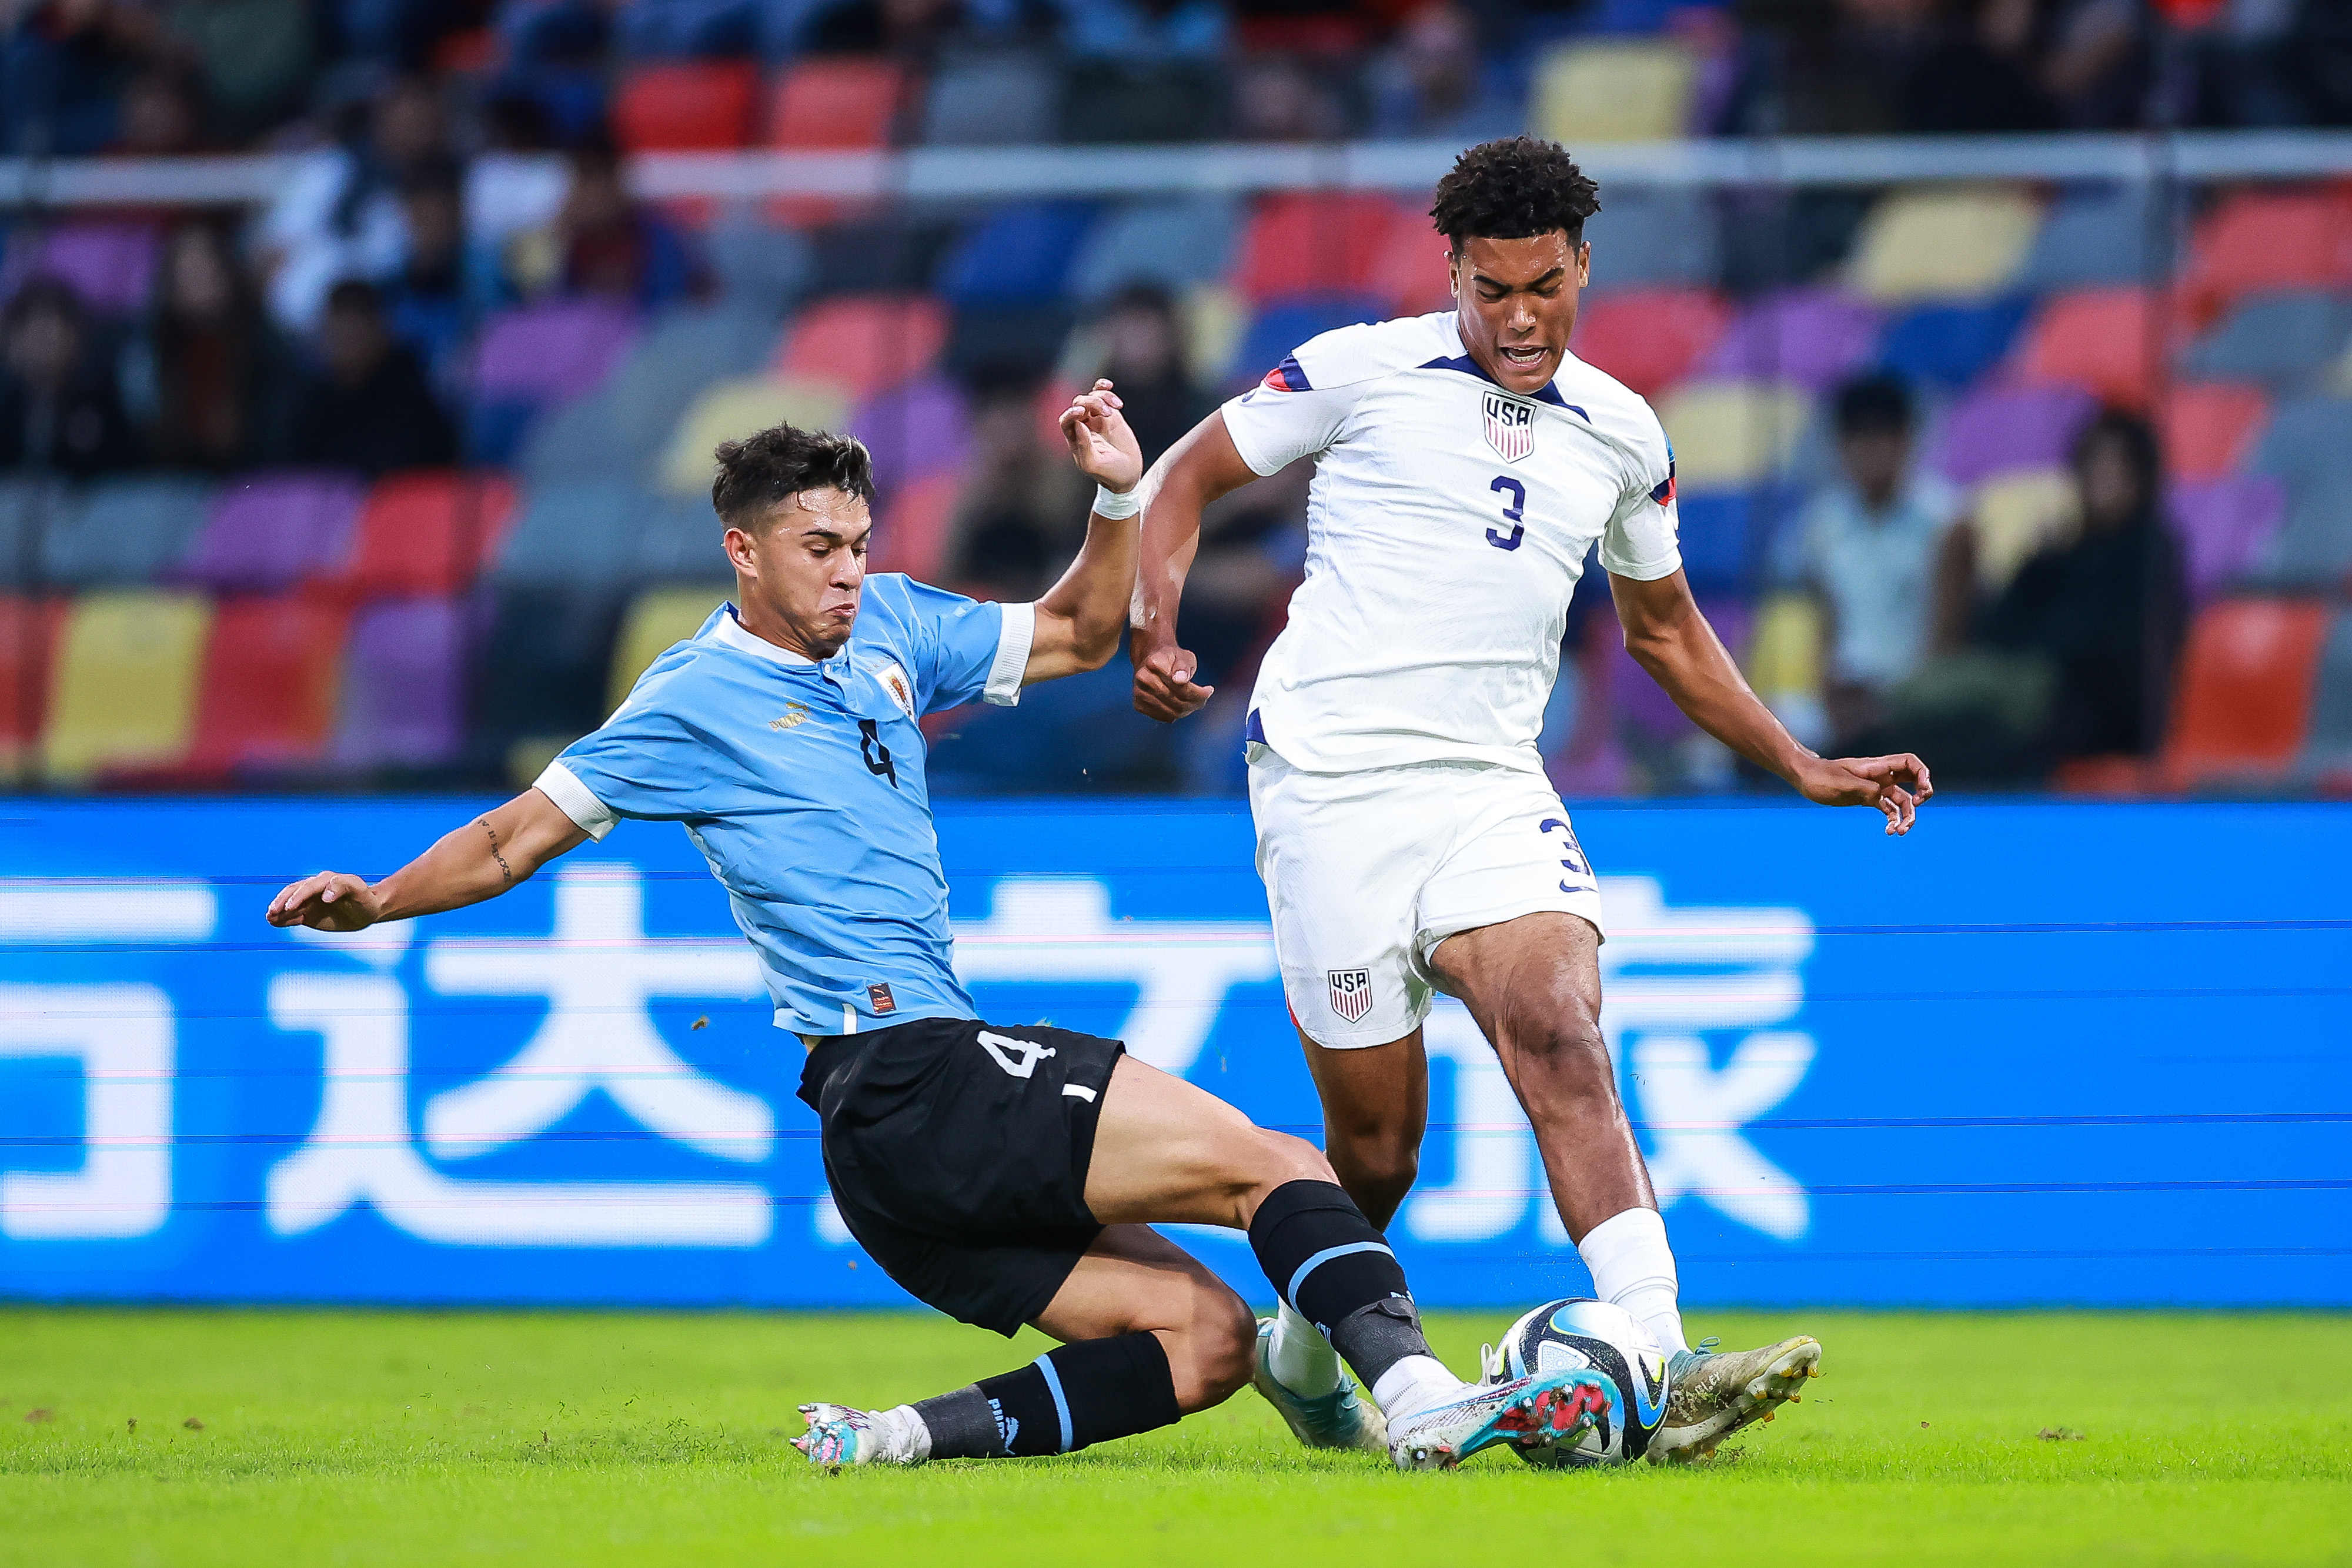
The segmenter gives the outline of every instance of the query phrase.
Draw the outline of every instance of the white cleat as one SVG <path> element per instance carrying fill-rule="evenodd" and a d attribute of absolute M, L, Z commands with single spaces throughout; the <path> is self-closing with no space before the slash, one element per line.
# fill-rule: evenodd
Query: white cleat
<path fill-rule="evenodd" d="M 880 1464 L 911 1465 L 922 1462 L 928 1454 L 918 1453 L 896 1411 L 871 1413 L 843 1406 L 821 1402 L 798 1407 L 809 1425 L 806 1433 L 792 1442 L 813 1464 L 834 1470 L 845 1465 Z"/>
<path fill-rule="evenodd" d="M 1608 1385 L 1601 1376 L 1586 1368 L 1563 1368 L 1496 1385 L 1465 1385 L 1458 1396 L 1390 1425 L 1390 1446 L 1392 1461 L 1402 1470 L 1451 1469 L 1472 1454 L 1500 1443 L 1572 1443 L 1586 1430 L 1593 1427 L 1611 1407 Z"/>
<path fill-rule="evenodd" d="M 1337 1389 L 1320 1396 L 1304 1396 L 1276 1380 L 1270 1366 L 1270 1343 L 1276 1319 L 1260 1320 L 1252 1385 L 1282 1416 L 1297 1439 L 1307 1448 L 1388 1451 L 1388 1425 L 1379 1409 L 1361 1397 L 1354 1381 L 1343 1373 Z"/>
<path fill-rule="evenodd" d="M 1722 1354 L 1705 1349 L 1676 1353 L 1669 1362 L 1669 1391 L 1664 1424 L 1647 1451 L 1653 1463 L 1685 1462 L 1709 1457 L 1727 1437 L 1756 1420 L 1770 1421 L 1780 1404 L 1798 1402 L 1805 1380 L 1820 1375 L 1821 1345 L 1810 1336 L 1798 1336 L 1759 1350 Z"/>

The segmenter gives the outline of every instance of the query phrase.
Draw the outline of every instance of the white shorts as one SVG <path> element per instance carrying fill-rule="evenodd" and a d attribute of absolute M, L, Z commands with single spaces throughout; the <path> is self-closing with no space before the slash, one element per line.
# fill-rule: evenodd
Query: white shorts
<path fill-rule="evenodd" d="M 1447 936 L 1538 912 L 1557 911 L 1579 915 L 1605 936 L 1597 882 L 1558 794 L 1541 774 L 1483 763 L 1445 761 L 1339 774 L 1308 773 L 1294 768 L 1263 745 L 1250 746 L 1249 789 L 1257 841 L 1256 865 L 1267 892 L 1285 993 L 1295 1021 L 1312 1040 L 1332 1049 L 1370 1047 L 1401 1039 L 1423 1023 L 1436 987 L 1428 960 Z"/>

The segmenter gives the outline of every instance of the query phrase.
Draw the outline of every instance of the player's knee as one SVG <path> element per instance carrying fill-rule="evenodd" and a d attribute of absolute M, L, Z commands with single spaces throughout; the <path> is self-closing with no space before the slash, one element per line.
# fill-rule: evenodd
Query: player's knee
<path fill-rule="evenodd" d="M 1305 1140 L 1290 1134 L 1256 1128 L 1261 1143 L 1262 1178 L 1266 1190 L 1291 1181 L 1301 1180 L 1336 1182 L 1332 1166 L 1322 1151 Z"/>
<path fill-rule="evenodd" d="M 1179 1406 L 1188 1414 L 1220 1405 L 1249 1383 L 1255 1370 L 1256 1322 L 1250 1309 L 1236 1293 L 1213 1280 L 1202 1280 L 1192 1293 L 1192 1309 L 1181 1330 L 1162 1339 L 1169 1351 L 1171 1374 Z"/>
<path fill-rule="evenodd" d="M 1580 1008 L 1562 1015 L 1529 1020 L 1511 1031 L 1515 1046 L 1559 1088 L 1576 1093 L 1614 1094 L 1613 1071 L 1606 1040 L 1597 1020 Z"/>
<path fill-rule="evenodd" d="M 1363 1191 L 1382 1196 L 1391 1209 L 1418 1180 L 1419 1142 L 1403 1129 L 1383 1129 L 1367 1135 L 1334 1141 L 1331 1160 L 1342 1184 L 1352 1192 Z"/>

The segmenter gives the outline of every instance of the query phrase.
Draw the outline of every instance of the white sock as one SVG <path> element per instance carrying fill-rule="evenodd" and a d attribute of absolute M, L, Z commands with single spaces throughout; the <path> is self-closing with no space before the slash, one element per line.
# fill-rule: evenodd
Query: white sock
<path fill-rule="evenodd" d="M 1421 1411 L 1459 1394 L 1466 1385 L 1433 1355 L 1405 1355 L 1379 1377 L 1372 1396 L 1391 1426 L 1401 1424 Z"/>
<path fill-rule="evenodd" d="M 888 1462 L 914 1465 L 929 1459 L 932 1437 L 919 1412 L 908 1404 L 872 1415 L 870 1430 L 881 1436 L 877 1456 Z"/>
<path fill-rule="evenodd" d="M 1649 1331 L 1668 1355 L 1688 1349 L 1678 1309 L 1678 1276 L 1661 1214 L 1653 1208 L 1638 1207 L 1619 1213 L 1593 1228 L 1577 1247 L 1592 1275 L 1597 1297 L 1623 1308 Z"/>
<path fill-rule="evenodd" d="M 1339 1356 L 1324 1336 L 1286 1303 L 1279 1305 L 1268 1348 L 1268 1366 L 1275 1379 L 1293 1394 L 1310 1398 L 1330 1394 L 1338 1388 L 1341 1374 Z"/>

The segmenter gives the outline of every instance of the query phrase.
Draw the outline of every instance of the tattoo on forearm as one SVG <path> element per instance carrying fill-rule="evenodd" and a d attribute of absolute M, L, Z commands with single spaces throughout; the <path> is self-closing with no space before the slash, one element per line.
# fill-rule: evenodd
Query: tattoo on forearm
<path fill-rule="evenodd" d="M 495 830 L 485 818 L 478 820 L 489 837 L 490 852 L 501 873 L 502 881 L 509 885 L 514 880 L 510 866 L 499 850 Z"/>

